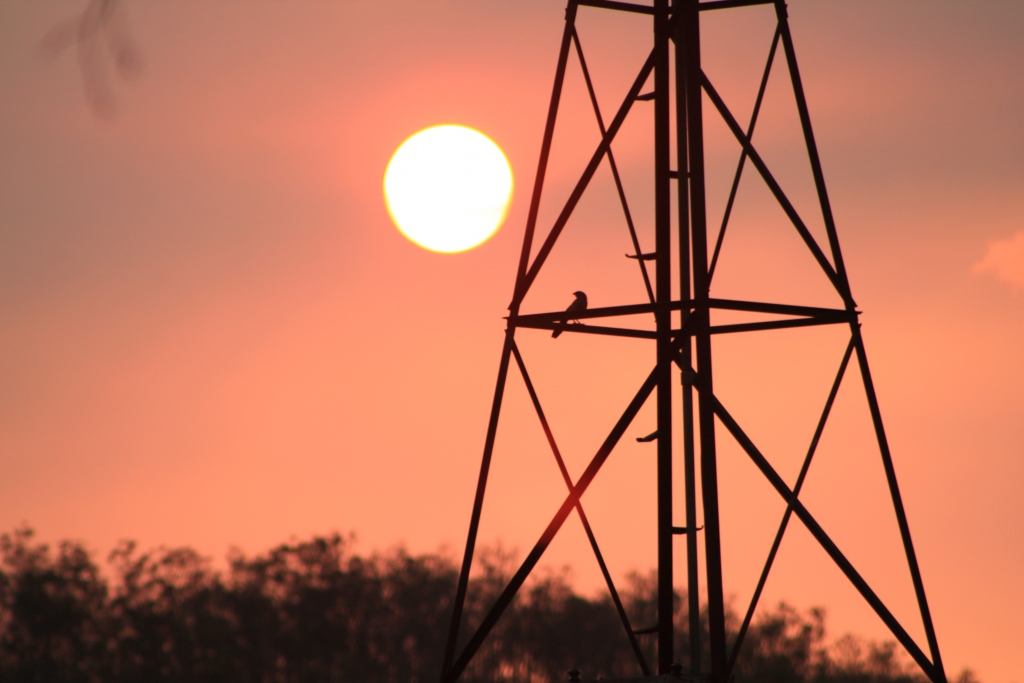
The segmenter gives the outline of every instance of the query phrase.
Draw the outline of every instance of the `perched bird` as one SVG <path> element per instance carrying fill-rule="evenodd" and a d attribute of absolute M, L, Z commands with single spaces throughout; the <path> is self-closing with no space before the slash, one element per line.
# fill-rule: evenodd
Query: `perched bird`
<path fill-rule="evenodd" d="M 581 291 L 574 292 L 575 299 L 566 309 L 566 314 L 576 313 L 587 309 L 588 303 L 587 297 L 585 293 Z M 564 327 L 560 326 L 552 332 L 552 338 L 556 338 L 564 331 Z M 567 315 L 561 319 L 561 325 L 565 325 L 568 321 L 572 320 L 578 322 L 572 315 Z"/>

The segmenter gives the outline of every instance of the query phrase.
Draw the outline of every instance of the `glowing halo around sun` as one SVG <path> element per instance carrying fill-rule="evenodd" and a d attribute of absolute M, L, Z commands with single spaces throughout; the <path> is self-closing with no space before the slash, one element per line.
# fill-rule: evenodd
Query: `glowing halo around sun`
<path fill-rule="evenodd" d="M 498 145 L 481 132 L 461 125 L 438 125 L 419 131 L 402 143 L 392 156 L 384 175 L 384 192 L 387 208 L 398 229 L 411 241 L 428 250 L 444 253 L 457 253 L 479 246 L 494 234 L 505 219 L 512 195 L 513 179 L 509 162 Z"/>

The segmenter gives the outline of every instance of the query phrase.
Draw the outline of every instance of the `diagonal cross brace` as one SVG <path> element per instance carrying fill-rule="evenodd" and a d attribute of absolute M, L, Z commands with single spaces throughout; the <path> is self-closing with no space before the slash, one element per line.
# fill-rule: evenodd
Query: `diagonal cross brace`
<path fill-rule="evenodd" d="M 710 394 L 714 412 L 755 464 L 832 559 L 874 610 L 927 676 L 934 683 L 947 683 L 939 675 L 933 664 L 871 588 L 774 469 L 715 396 Z M 701 385 L 699 379 L 695 385 L 700 391 Z"/>
<path fill-rule="evenodd" d="M 522 301 L 584 192 L 603 158 L 609 149 L 612 141 L 625 120 L 636 97 L 653 70 L 656 53 L 652 50 L 614 118 L 609 125 L 607 130 L 580 178 L 529 269 L 518 285 L 511 308 L 518 311 L 518 304 Z"/>
<path fill-rule="evenodd" d="M 789 218 L 838 293 L 846 301 L 848 297 L 846 290 L 835 270 L 810 233 L 808 229 L 754 147 L 703 71 L 701 77 L 703 88 L 736 138 L 782 208 Z"/>
<path fill-rule="evenodd" d="M 840 281 L 845 287 L 844 300 L 850 309 L 855 306 L 850 289 L 828 193 L 826 187 L 820 159 L 811 123 L 810 116 L 793 44 L 786 7 L 784 0 L 774 0 L 775 8 L 794 95 L 803 133 L 824 223 L 831 249 L 833 259 Z M 941 660 L 936 657 L 937 649 L 932 653 L 938 669 L 942 669 Z"/>
<path fill-rule="evenodd" d="M 457 659 L 442 677 L 441 683 L 452 683 L 458 679 L 527 578 L 604 463 L 617 443 L 657 384 L 658 367 L 651 372 L 586 469 L 572 489 L 531 551 L 490 610 Z"/>
<path fill-rule="evenodd" d="M 708 270 L 708 282 L 712 280 L 722 246 L 725 234 L 734 204 L 740 181 L 747 157 L 746 148 L 741 153 L 724 212 L 723 217 L 710 264 Z M 778 27 L 773 39 L 747 131 L 748 140 L 752 137 L 757 120 L 772 67 L 781 32 Z"/>
<path fill-rule="evenodd" d="M 636 257 L 650 302 L 655 303 L 655 296 L 639 242 L 615 159 L 610 146 L 607 153 L 610 168 L 630 235 Z M 598 125 L 602 137 L 607 133 L 596 95 L 580 42 L 578 34 L 574 27 L 572 36 L 578 58 Z"/>
<path fill-rule="evenodd" d="M 626 612 L 602 554 L 581 502 L 577 500 L 576 509 L 580 520 L 596 558 L 617 612 L 625 630 L 626 634 L 643 675 L 648 676 L 650 672 Z M 573 486 L 573 482 L 557 445 L 518 347 L 513 341 L 512 351 L 536 412 L 563 479 L 571 493 Z"/>
<path fill-rule="evenodd" d="M 527 270 L 541 199 L 556 122 L 574 25 L 577 7 L 577 3 L 570 0 L 566 8 L 565 22 L 556 71 L 540 153 L 527 219 L 523 243 L 518 266 L 512 304 L 509 308 L 514 316 L 518 311 L 518 306 L 521 299 L 518 294 Z"/>
<path fill-rule="evenodd" d="M 781 521 L 774 541 L 764 565 L 760 578 L 753 594 L 743 621 L 734 641 L 726 672 L 732 672 L 740 653 L 743 642 L 785 532 L 792 515 L 793 507 L 788 505 Z M 794 498 L 799 496 L 811 463 L 840 387 L 854 349 L 854 339 L 851 337 L 821 415 L 793 489 Z"/>

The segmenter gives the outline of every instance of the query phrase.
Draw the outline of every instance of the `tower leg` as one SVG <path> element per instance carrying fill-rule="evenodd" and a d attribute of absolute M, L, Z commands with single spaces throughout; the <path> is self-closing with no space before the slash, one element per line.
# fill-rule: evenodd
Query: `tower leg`
<path fill-rule="evenodd" d="M 918 563 L 888 444 L 860 330 L 858 323 L 852 324 L 857 357 L 861 372 L 871 415 L 902 540 L 930 652 L 936 683 L 945 683 L 946 677 Z"/>
<path fill-rule="evenodd" d="M 852 323 L 851 328 L 872 419 L 896 515 L 935 672 L 942 682 L 946 679 L 932 620 L 890 452 L 858 323 Z M 848 310 L 853 311 L 855 307 L 842 255 L 816 143 L 788 22 L 788 14 L 783 0 L 776 0 L 775 5 L 779 28 L 813 175 L 839 285 L 839 291 Z"/>
<path fill-rule="evenodd" d="M 491 459 L 513 344 L 514 330 L 510 327 L 506 332 L 506 337 L 499 366 L 499 370 L 481 465 L 461 571 L 459 576 L 441 673 L 442 681 L 450 669 L 454 658 L 471 568 Z"/>
<path fill-rule="evenodd" d="M 526 227 L 505 340 L 500 362 L 498 375 L 475 498 L 463 561 L 454 601 L 451 622 L 442 665 L 441 680 L 446 678 L 454 660 L 476 540 L 483 501 L 508 369 L 514 342 L 515 323 L 523 293 L 522 289 L 532 246 L 546 170 L 552 143 L 557 115 L 574 28 L 577 5 L 576 0 L 570 0 L 566 9 L 565 22 L 551 98 Z"/>

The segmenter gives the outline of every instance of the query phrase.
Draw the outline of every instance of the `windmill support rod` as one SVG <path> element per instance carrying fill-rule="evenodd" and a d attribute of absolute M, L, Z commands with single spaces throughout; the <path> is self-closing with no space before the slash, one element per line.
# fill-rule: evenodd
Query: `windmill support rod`
<path fill-rule="evenodd" d="M 704 89 L 726 123 L 742 146 L 774 196 L 835 288 L 845 300 L 844 287 L 831 264 L 818 245 L 802 220 L 761 157 L 743 131 L 705 74 L 701 74 Z"/>
<path fill-rule="evenodd" d="M 655 304 L 655 296 L 635 228 L 624 189 L 612 149 L 610 145 L 607 154 L 609 165 L 634 249 L 634 253 L 639 267 L 650 302 Z M 600 109 L 596 94 L 585 59 L 578 33 L 574 30 L 572 36 L 581 69 L 601 135 L 605 136 L 607 132 Z"/>
<path fill-rule="evenodd" d="M 709 268 L 708 280 L 712 279 L 721 250 L 725 234 L 732 211 L 747 156 L 745 148 L 741 153 L 724 211 L 721 226 L 719 230 Z M 758 117 L 773 63 L 780 35 L 779 29 L 777 27 L 769 53 L 764 71 L 747 130 L 747 138 L 751 140 Z"/>

